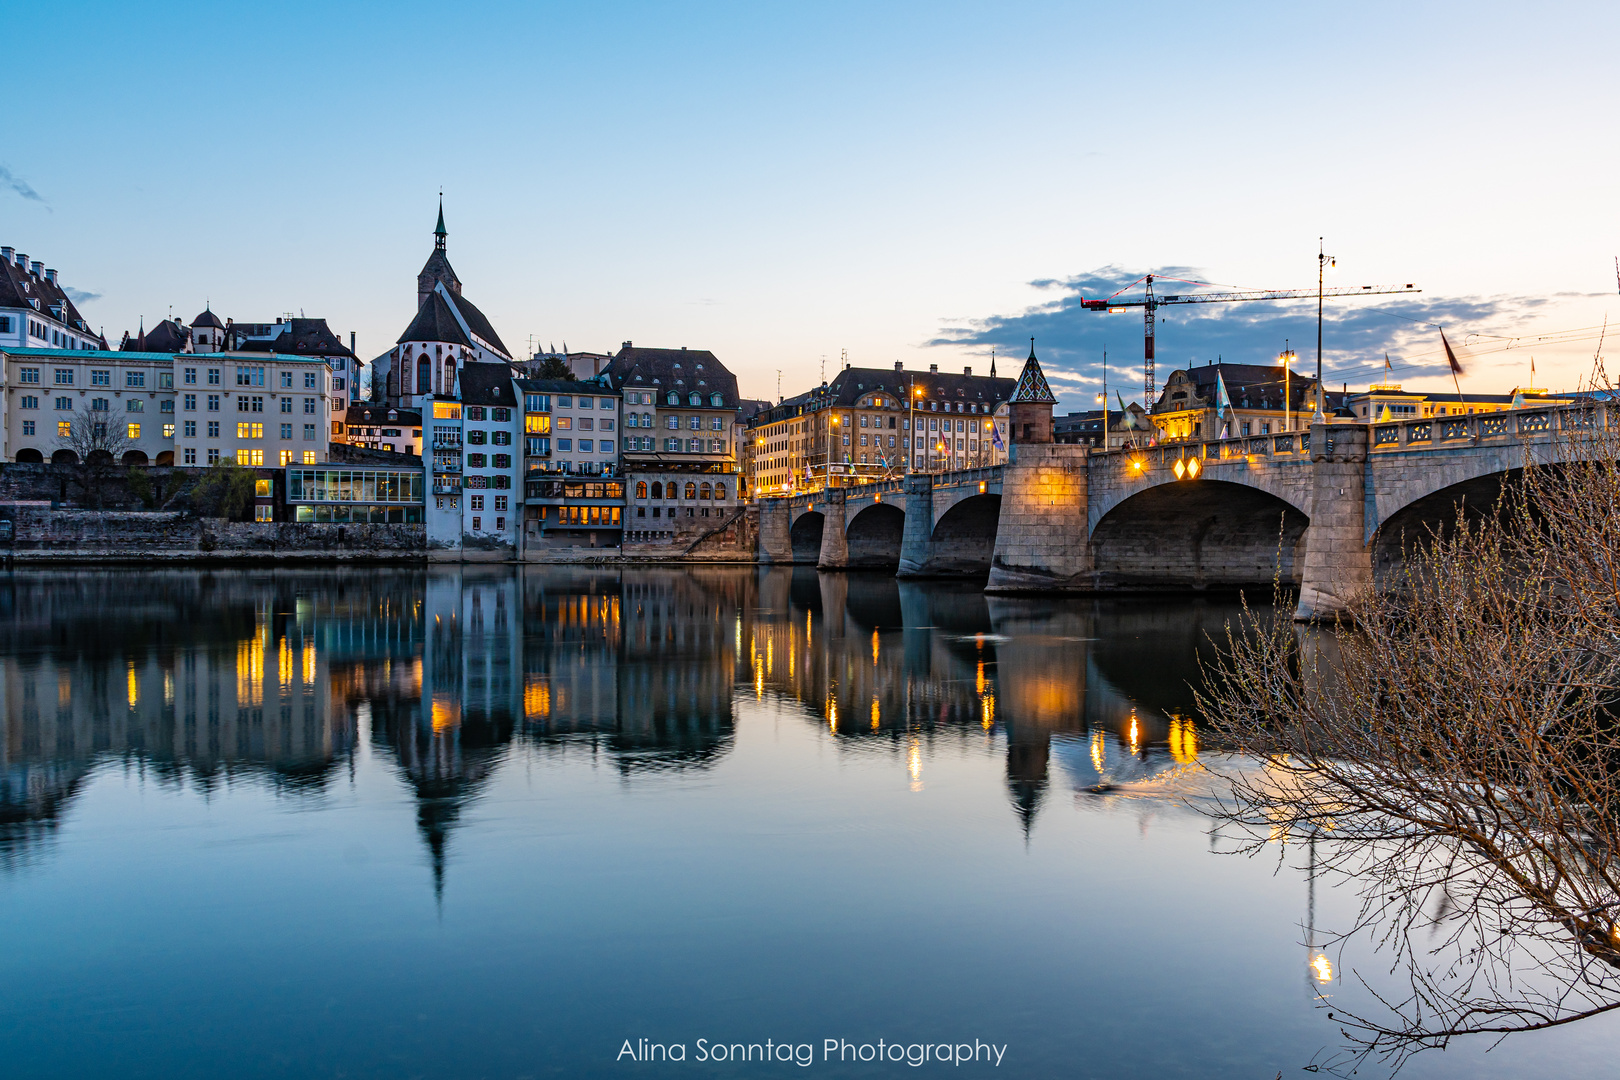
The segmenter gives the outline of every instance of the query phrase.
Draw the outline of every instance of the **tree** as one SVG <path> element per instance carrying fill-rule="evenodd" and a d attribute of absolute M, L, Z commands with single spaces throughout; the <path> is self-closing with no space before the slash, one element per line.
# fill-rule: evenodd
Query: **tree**
<path fill-rule="evenodd" d="M 577 381 L 575 375 L 562 357 L 555 355 L 547 355 L 542 357 L 538 371 L 538 378 L 571 381 Z"/>
<path fill-rule="evenodd" d="M 98 509 L 102 507 L 108 486 L 116 475 L 123 455 L 131 448 L 126 414 L 122 411 L 82 409 L 58 424 L 57 448 L 71 451 L 74 457 L 72 478 L 91 506 Z"/>
<path fill-rule="evenodd" d="M 1199 703 L 1216 739 L 1263 768 L 1235 771 L 1221 817 L 1254 851 L 1277 837 L 1310 838 L 1318 874 L 1336 875 L 1360 891 L 1360 917 L 1339 935 L 1341 947 L 1359 938 L 1393 951 L 1402 979 L 1392 992 L 1379 976 L 1356 976 L 1365 990 L 1335 994 L 1330 1015 L 1348 1040 L 1344 1068 L 1375 1056 L 1397 1066 L 1413 1053 L 1470 1034 L 1502 1035 L 1557 1026 L 1620 1008 L 1620 647 L 1620 412 L 1599 408 L 1588 414 L 1592 434 L 1567 441 L 1551 464 L 1527 463 L 1488 515 L 1459 516 L 1444 530 L 1408 540 L 1404 562 L 1379 589 L 1354 598 L 1345 624 L 1331 631 L 1301 631 L 1285 620 L 1253 611 L 1228 632 L 1220 660 L 1207 669 Z"/>
<path fill-rule="evenodd" d="M 255 490 L 255 476 L 253 472 L 225 458 L 206 470 L 189 492 L 191 507 L 198 515 L 229 520 L 247 520 L 254 502 Z"/>

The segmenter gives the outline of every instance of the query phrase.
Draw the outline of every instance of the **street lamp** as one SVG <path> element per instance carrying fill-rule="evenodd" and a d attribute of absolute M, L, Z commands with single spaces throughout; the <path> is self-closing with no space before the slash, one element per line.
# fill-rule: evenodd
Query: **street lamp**
<path fill-rule="evenodd" d="M 1325 422 L 1322 362 L 1322 345 L 1323 281 L 1325 270 L 1329 268 L 1336 269 L 1336 257 L 1326 256 L 1323 251 L 1323 238 L 1319 236 L 1319 283 L 1316 370 L 1316 400 L 1312 423 Z"/>
<path fill-rule="evenodd" d="M 1287 347 L 1287 342 L 1285 338 L 1285 349 L 1279 356 L 1279 360 L 1285 371 L 1285 392 L 1284 396 L 1285 416 L 1285 431 L 1292 432 L 1291 393 L 1291 363 L 1297 359 L 1297 355 Z"/>

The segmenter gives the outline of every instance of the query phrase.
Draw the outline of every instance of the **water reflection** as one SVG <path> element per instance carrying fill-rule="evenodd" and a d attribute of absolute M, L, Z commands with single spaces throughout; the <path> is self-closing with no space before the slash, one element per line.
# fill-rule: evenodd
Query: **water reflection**
<path fill-rule="evenodd" d="M 1004 756 L 1008 798 L 1018 826 L 1028 833 L 1055 788 L 1094 798 L 1195 763 L 1200 739 L 1187 713 L 1198 642 L 1233 614 L 1221 603 L 1128 604 L 988 598 L 968 583 L 905 583 L 880 575 L 821 575 L 810 569 L 526 570 L 493 567 L 446 572 L 351 568 L 325 571 L 25 572 L 0 581 L 0 864 L 24 863 L 47 841 L 93 767 L 114 760 L 160 784 L 209 788 L 239 782 L 265 783 L 288 798 L 316 798 L 349 775 L 361 740 L 386 756 L 412 794 L 436 889 L 442 889 L 451 838 L 465 813 L 519 740 L 535 754 L 586 754 L 626 777 L 711 767 L 732 749 L 737 700 L 770 701 L 821 727 L 842 753 L 890 756 L 913 790 L 925 789 L 930 758 L 944 741 Z"/>

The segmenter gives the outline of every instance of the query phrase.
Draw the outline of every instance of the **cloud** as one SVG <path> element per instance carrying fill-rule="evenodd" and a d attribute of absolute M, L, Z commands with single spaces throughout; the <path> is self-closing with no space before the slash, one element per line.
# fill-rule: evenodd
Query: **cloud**
<path fill-rule="evenodd" d="M 995 348 L 1002 374 L 1015 374 L 1033 339 L 1044 370 L 1064 408 L 1090 408 L 1102 378 L 1102 352 L 1107 347 L 1108 387 L 1141 397 L 1144 329 L 1140 307 L 1116 315 L 1084 309 L 1081 300 L 1105 299 L 1126 289 L 1121 299 L 1141 298 L 1140 273 L 1114 265 L 1064 279 L 1040 279 L 1029 284 L 1054 297 L 1017 313 L 988 316 L 945 328 L 926 345 L 947 346 L 984 354 Z M 1497 352 L 1521 323 L 1545 313 L 1546 298 L 1433 298 L 1417 295 L 1329 298 L 1324 310 L 1324 378 L 1330 382 L 1363 382 L 1380 374 L 1388 351 L 1397 378 L 1447 373 L 1436 325 L 1442 326 L 1467 365 L 1470 348 Z M 1157 313 L 1155 360 L 1159 385 L 1171 370 L 1214 362 L 1269 363 L 1287 347 L 1300 356 L 1300 369 L 1315 369 L 1316 305 L 1307 300 L 1161 305 Z M 1154 270 L 1155 278 L 1197 280 L 1203 275 L 1195 268 L 1171 267 Z M 1192 293 L 1197 287 L 1166 280 L 1155 287 L 1159 296 Z"/>
<path fill-rule="evenodd" d="M 0 184 L 9 189 L 24 199 L 37 202 L 49 209 L 45 199 L 24 180 L 14 175 L 7 167 L 0 165 Z"/>
<path fill-rule="evenodd" d="M 100 299 L 103 295 L 102 293 L 65 286 L 63 290 L 69 298 L 77 305 L 88 303 Z"/>

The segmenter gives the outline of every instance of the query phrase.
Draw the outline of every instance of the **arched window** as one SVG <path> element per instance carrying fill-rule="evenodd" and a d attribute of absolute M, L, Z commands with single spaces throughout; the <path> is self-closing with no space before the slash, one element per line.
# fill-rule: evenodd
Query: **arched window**
<path fill-rule="evenodd" d="M 688 401 L 689 405 L 694 406 L 700 406 L 702 403 L 702 395 L 696 392 L 692 392 L 689 396 Z"/>
<path fill-rule="evenodd" d="M 648 496 L 648 486 L 645 481 L 637 482 L 636 489 L 636 499 L 646 499 Z"/>
<path fill-rule="evenodd" d="M 429 360 L 423 354 L 417 365 L 417 383 L 414 393 L 425 394 L 431 392 L 431 369 Z"/>
<path fill-rule="evenodd" d="M 709 501 L 712 497 L 712 487 L 707 481 L 700 486 L 700 499 Z"/>
<path fill-rule="evenodd" d="M 716 484 L 714 491 L 714 498 L 719 501 L 723 501 L 727 498 L 726 485 L 722 484 Z"/>
<path fill-rule="evenodd" d="M 696 500 L 696 483 L 688 481 L 685 485 L 685 499 L 691 501 Z"/>
<path fill-rule="evenodd" d="M 710 395 L 710 404 L 714 407 L 721 407 L 723 403 L 723 397 L 718 392 Z"/>
<path fill-rule="evenodd" d="M 672 391 L 667 394 L 667 403 L 671 405 L 679 405 L 679 397 L 677 393 Z"/>
<path fill-rule="evenodd" d="M 444 375 L 442 387 L 443 394 L 450 394 L 454 392 L 455 384 L 455 363 L 453 359 L 447 358 L 444 363 Z"/>
<path fill-rule="evenodd" d="M 652 490 L 651 497 L 655 499 L 659 499 L 663 497 L 663 484 L 660 482 L 654 482 L 652 485 Z"/>

